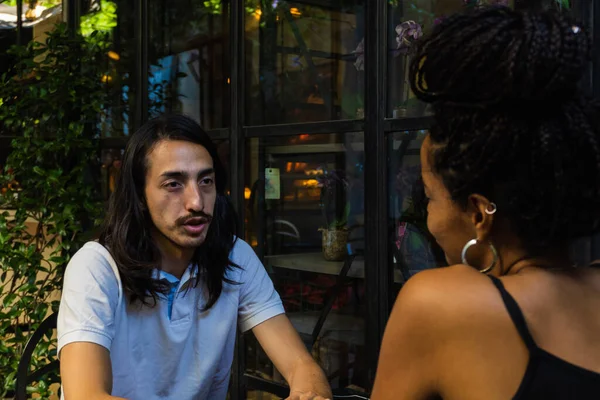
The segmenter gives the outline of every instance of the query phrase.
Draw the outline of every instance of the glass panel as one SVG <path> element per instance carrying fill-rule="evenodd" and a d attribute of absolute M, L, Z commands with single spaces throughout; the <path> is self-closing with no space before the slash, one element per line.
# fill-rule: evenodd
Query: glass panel
<path fill-rule="evenodd" d="M 105 0 L 94 0 L 87 3 L 84 9 L 84 14 L 81 18 L 81 31 L 83 35 L 89 36 L 95 31 L 109 34 L 108 40 L 113 44 L 107 48 L 110 72 L 101 78 L 106 84 L 106 89 L 111 95 L 111 105 L 99 122 L 103 137 L 118 137 L 127 136 L 132 128 L 135 105 L 135 82 L 136 78 L 135 49 L 135 35 L 134 2 L 122 0 L 113 1 Z"/>
<path fill-rule="evenodd" d="M 183 113 L 193 118 L 207 130 L 229 126 L 229 85 L 228 8 L 219 1 L 189 0 L 164 1 L 160 0 L 149 0 L 149 30 L 150 34 L 149 49 L 149 113 L 151 117 L 166 112 L 174 112 Z"/>
<path fill-rule="evenodd" d="M 389 224 L 393 229 L 389 246 L 391 254 L 389 259 L 395 275 L 399 275 L 401 279 L 395 281 L 393 287 L 393 294 L 397 293 L 404 282 L 419 271 L 445 265 L 445 259 L 441 250 L 435 243 L 428 231 L 426 221 L 426 200 L 421 180 L 420 149 L 427 132 L 422 130 L 418 131 L 397 132 L 387 136 L 388 160 L 388 214 L 390 219 Z"/>
<path fill-rule="evenodd" d="M 463 9 L 466 0 L 424 0 L 404 1 L 400 0 L 390 2 L 388 16 L 388 71 L 387 116 L 395 118 L 423 116 L 428 113 L 426 105 L 418 101 L 411 92 L 408 80 L 408 68 L 411 58 L 410 48 L 413 42 L 431 29 L 442 17 Z"/>
<path fill-rule="evenodd" d="M 246 48 L 247 70 L 245 94 L 246 104 L 246 125 L 257 125 L 362 118 L 363 109 L 364 73 L 362 61 L 362 39 L 364 35 L 364 0 L 353 0 L 341 2 L 330 2 L 326 5 L 314 5 L 320 2 L 280 1 L 266 1 L 246 0 Z"/>
<path fill-rule="evenodd" d="M 108 200 L 111 194 L 114 192 L 118 175 L 120 171 L 124 152 L 124 149 L 118 148 L 106 148 L 101 150 L 101 185 L 102 197 L 104 200 Z"/>
<path fill-rule="evenodd" d="M 253 138 L 247 142 L 245 191 L 246 205 L 246 239 L 262 258 L 280 294 L 289 317 L 306 344 L 325 371 L 333 388 L 345 388 L 351 384 L 357 388 L 368 389 L 368 379 L 366 375 L 365 338 L 364 223 L 364 145 L 362 132 L 345 134 L 306 134 L 282 138 Z M 266 379 L 281 381 L 281 377 L 252 338 L 247 339 L 247 372 Z M 321 315 L 326 317 L 322 329 L 315 329 L 317 320 Z M 339 277 L 345 263 L 350 266 L 346 276 Z M 323 239 L 323 235 L 331 235 L 328 244 Z M 331 309 L 324 307 L 329 302 Z"/>
<path fill-rule="evenodd" d="M 432 27 L 448 16 L 467 9 L 484 5 L 501 5 L 513 7 L 517 9 L 545 8 L 570 9 L 571 0 L 413 0 L 409 1 L 399 0 L 390 0 L 389 4 L 388 21 L 388 87 L 386 108 L 388 117 L 396 118 L 424 116 L 429 114 L 429 107 L 416 99 L 410 89 L 408 82 L 408 68 L 411 58 L 411 45 L 415 40 L 431 31 Z"/>
<path fill-rule="evenodd" d="M 231 169 L 230 164 L 231 160 L 230 143 L 230 139 L 214 139 L 214 142 L 217 148 L 217 152 L 220 160 L 223 165 L 226 172 L 227 182 L 225 189 L 226 194 L 230 196 L 231 184 Z"/>
<path fill-rule="evenodd" d="M 426 104 L 419 102 L 411 91 L 408 82 L 408 66 L 411 60 L 411 46 L 415 40 L 430 32 L 433 27 L 446 17 L 463 10 L 481 5 L 513 5 L 515 0 L 413 0 L 409 1 L 395 0 L 389 1 L 388 24 L 388 65 L 387 117 L 396 118 L 425 116 L 430 114 L 429 108 Z M 530 2 L 530 0 L 522 0 L 521 3 Z M 547 0 L 537 0 L 542 2 Z"/>

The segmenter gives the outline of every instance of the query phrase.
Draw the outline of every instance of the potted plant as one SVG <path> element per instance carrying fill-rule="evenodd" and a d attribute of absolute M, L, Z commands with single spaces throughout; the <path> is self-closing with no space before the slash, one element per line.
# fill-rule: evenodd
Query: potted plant
<path fill-rule="evenodd" d="M 343 260 L 347 253 L 348 229 L 347 223 L 350 212 L 350 204 L 346 198 L 347 190 L 349 186 L 348 181 L 345 177 L 343 171 L 325 171 L 317 177 L 321 188 L 320 203 L 323 215 L 325 226 L 319 229 L 322 233 L 322 250 L 324 259 L 330 261 L 339 261 Z"/>

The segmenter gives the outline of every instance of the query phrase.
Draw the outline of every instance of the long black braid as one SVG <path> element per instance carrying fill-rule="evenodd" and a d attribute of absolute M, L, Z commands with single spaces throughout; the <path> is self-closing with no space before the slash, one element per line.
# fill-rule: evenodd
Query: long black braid
<path fill-rule="evenodd" d="M 494 7 L 452 16 L 436 27 L 431 35 L 417 44 L 410 72 L 412 89 L 418 98 L 432 104 L 435 116 L 431 132 L 433 169 L 439 174 L 455 201 L 466 207 L 469 194 L 479 193 L 494 201 L 508 218 L 514 231 L 528 248 L 539 250 L 564 243 L 576 237 L 594 233 L 600 225 L 600 105 L 596 102 L 585 99 L 578 84 L 589 62 L 591 42 L 588 34 L 582 26 L 556 11 L 520 12 L 503 7 Z"/>

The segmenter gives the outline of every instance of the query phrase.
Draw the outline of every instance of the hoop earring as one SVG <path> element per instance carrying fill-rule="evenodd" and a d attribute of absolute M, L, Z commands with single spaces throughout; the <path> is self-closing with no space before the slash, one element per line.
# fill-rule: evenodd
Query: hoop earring
<path fill-rule="evenodd" d="M 464 265 L 471 266 L 468 262 L 466 258 L 468 251 L 472 246 L 483 243 L 477 239 L 472 239 L 466 243 L 466 244 L 463 248 L 461 255 L 462 262 Z M 479 270 L 481 273 L 485 274 L 491 271 L 495 266 L 498 260 L 498 254 L 496 249 L 492 243 L 488 242 L 493 258 L 492 263 L 484 269 Z"/>
<path fill-rule="evenodd" d="M 491 202 L 487 208 L 485 209 L 485 213 L 489 215 L 492 215 L 496 213 L 497 211 L 497 207 L 495 203 Z"/>

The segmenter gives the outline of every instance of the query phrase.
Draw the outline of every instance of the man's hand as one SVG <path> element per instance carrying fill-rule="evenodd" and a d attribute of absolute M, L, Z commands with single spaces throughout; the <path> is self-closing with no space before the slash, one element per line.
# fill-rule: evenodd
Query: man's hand
<path fill-rule="evenodd" d="M 283 376 L 290 387 L 290 395 L 289 400 L 323 400 L 332 398 L 331 390 L 326 377 L 322 370 L 309 353 L 304 344 L 286 316 L 282 314 L 265 321 L 253 328 L 253 332 L 261 346 L 277 369 Z"/>
<path fill-rule="evenodd" d="M 322 396 L 312 392 L 306 392 L 294 391 L 290 393 L 290 396 L 285 400 L 330 400 L 330 398 Z"/>

